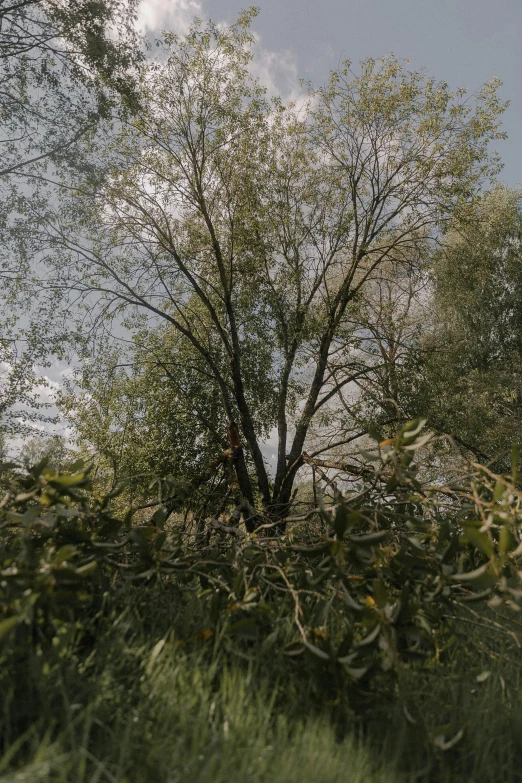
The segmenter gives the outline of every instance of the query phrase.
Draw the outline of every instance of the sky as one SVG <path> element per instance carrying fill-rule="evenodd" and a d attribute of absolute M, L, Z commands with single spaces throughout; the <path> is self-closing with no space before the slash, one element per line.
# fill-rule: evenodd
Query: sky
<path fill-rule="evenodd" d="M 522 0 L 327 0 L 303 2 L 298 0 L 190 0 L 143 0 L 140 11 L 140 23 L 150 32 L 159 33 L 162 27 L 184 29 L 194 15 L 220 22 L 233 22 L 241 10 L 249 5 L 259 5 L 260 13 L 254 23 L 254 31 L 259 35 L 258 74 L 270 87 L 279 89 L 286 98 L 299 93 L 299 79 L 311 80 L 316 85 L 323 83 L 343 59 L 350 59 L 353 64 L 369 56 L 378 57 L 393 53 L 399 58 L 410 59 L 413 70 L 426 69 L 428 74 L 449 84 L 451 88 L 465 87 L 471 95 L 486 81 L 497 76 L 503 83 L 500 96 L 511 103 L 503 118 L 503 129 L 508 135 L 508 140 L 496 143 L 505 167 L 499 178 L 510 186 L 522 188 Z"/>

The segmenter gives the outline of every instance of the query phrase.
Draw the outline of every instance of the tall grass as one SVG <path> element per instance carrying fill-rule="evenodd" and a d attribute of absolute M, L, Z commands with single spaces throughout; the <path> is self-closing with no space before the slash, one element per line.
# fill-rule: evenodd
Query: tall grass
<path fill-rule="evenodd" d="M 429 669 L 413 666 L 401 670 L 394 702 L 377 700 L 362 718 L 338 721 L 335 702 L 318 703 L 317 692 L 308 681 L 289 676 L 289 665 L 254 650 L 248 659 L 234 657 L 210 638 L 181 646 L 166 608 L 150 594 L 151 612 L 144 618 L 129 610 L 113 618 L 85 650 L 56 657 L 51 666 L 43 667 L 37 657 L 20 661 L 11 695 L 3 702 L 4 755 L 0 763 L 0 783 L 115 783 L 381 783 L 515 783 L 522 780 L 522 653 L 514 642 L 509 646 L 499 638 L 485 646 L 486 637 L 472 626 L 449 643 L 443 661 Z"/>
<path fill-rule="evenodd" d="M 74 703 L 74 680 L 67 684 L 67 701 L 63 703 L 59 735 L 39 721 L 7 751 L 0 765 L 0 783 L 32 783 L 36 781 L 67 783 L 167 783 L 243 783 L 311 783 L 317 781 L 328 783 L 392 783 L 400 780 L 388 765 L 377 763 L 353 736 L 337 741 L 334 727 L 323 717 L 311 715 L 300 720 L 289 718 L 277 705 L 281 683 L 274 684 L 253 671 L 230 666 L 219 660 L 209 666 L 199 655 L 186 655 L 167 642 L 162 648 L 145 646 L 116 647 L 92 680 L 87 704 Z M 85 683 L 77 683 L 79 698 L 86 694 Z"/>

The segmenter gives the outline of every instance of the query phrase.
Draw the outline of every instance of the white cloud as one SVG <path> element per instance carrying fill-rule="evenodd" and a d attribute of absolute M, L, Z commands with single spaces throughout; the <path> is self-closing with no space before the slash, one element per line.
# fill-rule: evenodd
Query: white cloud
<path fill-rule="evenodd" d="M 142 32 L 150 34 L 160 35 L 163 30 L 167 30 L 182 34 L 186 31 L 195 17 L 204 18 L 204 14 L 202 6 L 199 0 L 142 0 L 138 10 L 137 28 Z"/>
<path fill-rule="evenodd" d="M 256 43 L 254 57 L 251 67 L 252 72 L 267 89 L 270 96 L 280 95 L 287 102 L 296 102 L 298 106 L 302 104 L 304 97 L 302 89 L 299 84 L 296 60 L 294 55 L 290 50 L 274 51 L 263 47 L 260 36 L 254 32 Z M 150 36 L 160 36 L 163 29 L 182 34 L 186 33 L 195 16 L 205 21 L 209 18 L 204 8 L 204 0 L 142 0 L 138 10 L 137 26 L 140 31 Z M 221 28 L 225 23 L 215 20 Z"/>
<path fill-rule="evenodd" d="M 301 103 L 303 98 L 303 92 L 299 83 L 296 60 L 294 55 L 289 49 L 278 52 L 264 48 L 261 43 L 261 38 L 256 34 L 256 44 L 254 58 L 251 67 L 251 71 L 255 77 L 259 79 L 260 83 L 266 87 L 270 96 L 280 95 L 285 102 L 292 102 Z"/>

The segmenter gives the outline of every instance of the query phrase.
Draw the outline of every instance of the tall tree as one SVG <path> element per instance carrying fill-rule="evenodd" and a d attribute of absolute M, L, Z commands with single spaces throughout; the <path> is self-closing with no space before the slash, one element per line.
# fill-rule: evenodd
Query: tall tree
<path fill-rule="evenodd" d="M 487 153 L 491 140 L 497 137 L 501 105 L 496 96 L 496 82 L 484 86 L 474 104 L 446 85 L 409 70 L 395 58 L 364 61 L 356 74 L 347 61 L 323 88 L 312 91 L 303 110 L 268 99 L 249 71 L 253 40 L 249 13 L 228 29 L 195 24 L 185 37 L 165 35 L 163 59 L 142 65 L 138 97 L 140 109 L 97 155 L 102 156 L 109 174 L 92 188 L 87 176 L 77 180 L 75 194 L 45 224 L 45 277 L 42 288 L 63 294 L 69 314 L 82 320 L 84 330 L 116 323 L 118 328 L 168 322 L 198 355 L 219 392 L 223 413 L 238 430 L 255 470 L 256 490 L 245 471 L 238 473 L 241 491 L 251 504 L 258 492 L 263 509 L 278 515 L 287 510 L 312 422 L 362 371 L 348 362 L 334 374 L 331 365 L 337 351 L 346 350 L 350 308 L 386 265 L 388 269 L 410 269 L 421 257 L 426 246 L 473 195 L 478 185 L 497 171 L 498 161 Z M 277 467 L 272 481 L 262 456 L 261 440 L 273 425 L 278 432 Z"/>
<path fill-rule="evenodd" d="M 22 176 L 37 172 L 34 167 L 37 163 L 63 160 L 74 148 L 79 138 L 92 129 L 98 116 L 107 116 L 111 103 L 111 93 L 116 91 L 131 101 L 134 94 L 132 83 L 132 66 L 141 58 L 138 41 L 132 27 L 137 0 L 67 0 L 5 0 L 0 9 L 0 120 L 2 128 L 2 139 L 0 143 L 0 179 L 15 174 Z"/>
<path fill-rule="evenodd" d="M 522 442 L 522 376 L 520 370 L 522 362 L 522 197 L 520 192 L 497 186 L 476 200 L 463 219 L 456 221 L 434 258 L 432 277 L 433 304 L 431 321 L 421 336 L 417 364 L 411 368 L 411 386 L 407 393 L 410 409 L 427 416 L 440 430 L 453 433 L 458 443 L 481 458 L 493 459 L 507 450 L 512 442 Z"/>
<path fill-rule="evenodd" d="M 132 27 L 137 0 L 4 0 L 0 5 L 0 226 L 0 294 L 2 301 L 0 320 L 0 427 L 8 434 L 19 428 L 19 405 L 25 408 L 24 419 L 37 418 L 42 411 L 34 386 L 42 382 L 33 365 L 47 363 L 48 357 L 63 348 L 63 334 L 55 334 L 52 328 L 52 308 L 29 316 L 12 297 L 13 289 L 25 289 L 30 269 L 38 263 L 37 227 L 33 221 L 34 209 L 44 212 L 47 205 L 56 201 L 59 169 L 84 166 L 79 140 L 95 133 L 97 126 L 124 105 L 128 109 L 133 103 L 133 67 L 142 57 L 139 41 Z M 28 263 L 25 280 L 13 262 L 19 252 L 24 253 Z M 19 244 L 13 247 L 13 236 Z"/>

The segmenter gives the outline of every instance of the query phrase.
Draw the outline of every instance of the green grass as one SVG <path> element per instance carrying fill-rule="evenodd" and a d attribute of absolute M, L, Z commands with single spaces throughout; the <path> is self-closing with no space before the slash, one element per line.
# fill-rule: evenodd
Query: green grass
<path fill-rule="evenodd" d="M 205 665 L 200 656 L 186 656 L 167 646 L 155 659 L 150 649 L 128 648 L 122 657 L 134 659 L 134 668 L 121 658 L 100 671 L 93 686 L 88 705 L 81 708 L 70 702 L 64 712 L 64 723 L 57 739 L 41 738 L 46 728 L 38 723 L 6 753 L 0 768 L 0 783 L 47 781 L 83 783 L 114 781 L 121 783 L 183 782 L 198 783 L 302 783 L 316 781 L 327 783 L 393 783 L 400 780 L 387 765 L 379 764 L 352 736 L 337 742 L 334 728 L 324 717 L 309 717 L 302 720 L 289 719 L 276 707 L 278 694 L 271 684 L 241 669 Z M 29 759 L 10 773 L 15 757 Z"/>
<path fill-rule="evenodd" d="M 363 717 L 340 715 L 328 692 L 320 704 L 317 685 L 292 673 L 292 661 L 273 658 L 256 649 L 248 660 L 231 655 L 211 639 L 179 646 L 171 629 L 173 620 L 160 596 L 150 593 L 150 613 L 141 617 L 129 611 L 113 619 L 81 654 L 58 657 L 45 668 L 38 656 L 20 658 L 15 671 L 1 681 L 14 683 L 3 703 L 1 717 L 5 752 L 0 764 L 0 783 L 48 781 L 54 783 L 376 783 L 511 783 L 522 781 L 522 653 L 513 640 L 509 643 L 466 624 L 444 654 L 444 662 L 430 668 L 402 668 L 395 702 L 377 700 Z M 448 750 L 438 747 L 457 735 L 461 738 Z"/>

